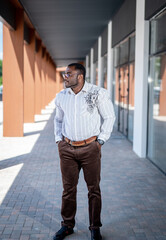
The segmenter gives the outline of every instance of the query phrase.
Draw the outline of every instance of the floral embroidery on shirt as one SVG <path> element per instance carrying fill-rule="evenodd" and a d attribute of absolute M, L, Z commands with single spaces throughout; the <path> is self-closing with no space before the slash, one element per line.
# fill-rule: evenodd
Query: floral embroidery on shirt
<path fill-rule="evenodd" d="M 92 92 L 88 92 L 88 93 L 85 97 L 86 102 L 88 106 L 87 105 L 87 110 L 89 113 L 93 113 L 94 107 L 97 106 L 98 100 L 99 90 L 95 90 Z"/>

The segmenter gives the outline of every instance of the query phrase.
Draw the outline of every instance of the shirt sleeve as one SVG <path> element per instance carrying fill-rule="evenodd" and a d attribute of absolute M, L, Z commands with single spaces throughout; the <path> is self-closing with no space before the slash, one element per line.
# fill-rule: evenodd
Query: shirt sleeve
<path fill-rule="evenodd" d="M 55 142 L 63 140 L 62 139 L 62 125 L 64 114 L 64 113 L 60 106 L 59 101 L 59 97 L 57 94 L 57 97 L 55 98 L 56 114 L 55 112 L 54 123 L 54 128 Z"/>
<path fill-rule="evenodd" d="M 110 98 L 108 91 L 104 89 L 102 89 L 99 91 L 98 104 L 98 109 L 101 116 L 103 120 L 103 122 L 101 126 L 101 131 L 98 137 L 100 139 L 104 141 L 107 141 L 109 138 L 113 129 L 113 127 L 115 120 L 115 115 L 113 105 Z"/>

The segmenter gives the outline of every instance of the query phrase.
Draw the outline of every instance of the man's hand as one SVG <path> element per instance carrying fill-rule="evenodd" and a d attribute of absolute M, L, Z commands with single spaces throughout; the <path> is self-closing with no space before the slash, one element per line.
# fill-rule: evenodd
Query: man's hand
<path fill-rule="evenodd" d="M 101 146 L 103 145 L 99 144 L 98 140 L 97 142 L 98 147 L 101 151 Z"/>

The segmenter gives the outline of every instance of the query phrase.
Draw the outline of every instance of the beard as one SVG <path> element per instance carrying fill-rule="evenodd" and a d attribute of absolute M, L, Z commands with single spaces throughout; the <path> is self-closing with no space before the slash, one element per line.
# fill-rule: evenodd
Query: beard
<path fill-rule="evenodd" d="M 72 88 L 78 86 L 78 79 L 74 79 L 76 80 L 73 82 L 69 82 L 71 81 L 65 80 L 64 83 L 66 88 Z"/>

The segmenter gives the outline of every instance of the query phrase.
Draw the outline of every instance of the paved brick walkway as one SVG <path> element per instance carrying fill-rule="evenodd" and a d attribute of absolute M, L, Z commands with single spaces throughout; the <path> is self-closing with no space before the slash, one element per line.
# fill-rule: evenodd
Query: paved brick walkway
<path fill-rule="evenodd" d="M 53 106 L 52 104 L 43 111 L 42 115 L 37 115 L 35 124 L 25 124 L 25 138 L 0 138 L 0 239 L 35 240 L 35 239 L 44 240 L 52 239 L 54 232 L 59 229 L 61 217 L 60 212 L 62 187 L 57 148 L 54 142 L 53 127 Z M 166 177 L 154 166 L 147 159 L 140 159 L 133 153 L 131 144 L 118 133 L 113 133 L 112 138 L 103 146 L 102 153 L 102 176 L 101 187 L 103 199 L 102 218 L 103 226 L 101 230 L 104 240 L 166 240 Z M 81 171 L 78 189 L 78 209 L 76 219 L 75 233 L 66 239 L 74 240 L 86 240 L 91 238 L 88 229 L 87 191 Z"/>

